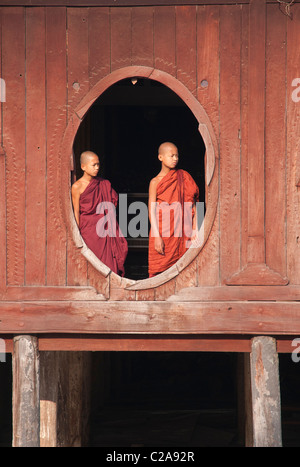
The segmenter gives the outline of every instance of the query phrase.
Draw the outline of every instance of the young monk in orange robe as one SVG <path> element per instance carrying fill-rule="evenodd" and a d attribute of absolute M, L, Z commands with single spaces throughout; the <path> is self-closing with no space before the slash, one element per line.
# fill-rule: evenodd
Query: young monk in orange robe
<path fill-rule="evenodd" d="M 97 176 L 100 167 L 98 155 L 90 151 L 86 151 L 81 154 L 81 167 L 83 171 L 83 176 L 72 185 L 72 199 L 75 218 L 80 230 L 81 235 L 87 246 L 97 257 L 113 271 L 117 274 L 124 276 L 124 264 L 128 250 L 127 242 L 120 230 L 115 215 L 115 207 L 117 206 L 118 196 L 109 181 Z"/>
<path fill-rule="evenodd" d="M 188 248 L 191 240 L 196 232 L 196 221 L 195 205 L 199 198 L 199 190 L 195 182 L 188 172 L 181 169 L 176 169 L 178 162 L 178 149 L 173 143 L 167 142 L 160 145 L 159 149 L 158 158 L 161 162 L 161 170 L 157 176 L 150 181 L 149 190 L 149 215 L 151 226 L 149 237 L 148 270 L 150 278 L 164 271 L 177 262 L 179 258 L 183 255 Z"/>

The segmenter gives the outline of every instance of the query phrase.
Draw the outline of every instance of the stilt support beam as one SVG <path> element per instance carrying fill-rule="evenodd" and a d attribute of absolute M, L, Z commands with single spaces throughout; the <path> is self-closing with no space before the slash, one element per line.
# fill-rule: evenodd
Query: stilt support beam
<path fill-rule="evenodd" d="M 14 337 L 13 360 L 13 447 L 39 447 L 40 443 L 40 424 L 39 401 L 39 361 L 38 340 L 35 336 L 23 335 Z"/>
<path fill-rule="evenodd" d="M 281 418 L 280 387 L 279 380 L 279 372 L 278 355 L 276 347 L 276 340 L 271 337 L 265 336 L 253 338 L 250 356 L 251 399 L 252 411 L 252 432 L 249 437 L 249 425 L 248 428 L 248 441 L 246 438 L 246 445 L 257 447 L 282 447 Z"/>

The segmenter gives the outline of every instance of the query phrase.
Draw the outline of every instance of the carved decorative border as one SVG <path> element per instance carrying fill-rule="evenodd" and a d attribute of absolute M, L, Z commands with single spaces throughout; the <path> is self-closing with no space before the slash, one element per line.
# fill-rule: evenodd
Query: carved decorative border
<path fill-rule="evenodd" d="M 120 80 L 133 77 L 153 79 L 167 86 L 179 96 L 190 109 L 199 123 L 199 130 L 206 146 L 206 172 L 205 176 L 206 186 L 206 212 L 204 221 L 201 227 L 202 231 L 200 236 L 203 240 L 193 245 L 178 262 L 166 271 L 153 278 L 134 281 L 130 280 L 126 288 L 130 290 L 143 290 L 159 286 L 176 276 L 194 260 L 204 246 L 211 231 L 216 214 L 218 202 L 218 165 L 217 160 L 219 156 L 217 139 L 210 121 L 202 105 L 180 81 L 169 74 L 152 67 L 140 66 L 128 66 L 114 71 L 99 81 L 87 92 L 78 105 L 69 110 L 69 119 L 59 149 L 58 158 L 60 162 L 58 167 L 60 183 L 58 184 L 60 191 L 60 201 L 59 206 L 62 210 L 62 217 L 69 232 L 71 233 L 76 246 L 81 249 L 81 253 L 90 261 L 96 270 L 106 277 L 110 274 L 119 277 L 99 260 L 86 246 L 81 236 L 73 214 L 70 192 L 70 178 L 65 172 L 61 171 L 61 167 L 71 167 L 72 155 L 74 139 L 78 130 L 79 126 L 88 110 L 98 97 L 108 88 Z"/>

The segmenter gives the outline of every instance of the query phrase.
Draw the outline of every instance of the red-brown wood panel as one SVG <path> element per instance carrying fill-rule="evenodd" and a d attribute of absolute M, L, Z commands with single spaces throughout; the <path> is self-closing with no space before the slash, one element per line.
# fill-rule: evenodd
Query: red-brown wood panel
<path fill-rule="evenodd" d="M 6 188 L 6 177 L 5 173 L 6 169 L 5 158 L 6 160 L 6 155 L 2 147 L 3 143 L 2 124 L 2 102 L 5 98 L 2 87 L 0 106 L 0 133 L 1 131 L 0 141 L 1 145 L 0 150 L 0 246 L 1 244 L 0 253 L 0 289 L 5 289 L 6 283 Z M 0 37 L 2 43 L 2 8 L 0 8 Z M 2 56 L 0 56 L 0 61 L 2 64 Z M 0 54 L 2 54 L 2 50 L 1 48 Z M 2 77 L 2 70 L 1 72 L 1 79 Z"/>
<path fill-rule="evenodd" d="M 154 66 L 153 53 L 153 7 L 139 7 L 132 9 L 132 65 Z"/>
<path fill-rule="evenodd" d="M 220 11 L 220 246 L 221 281 L 227 279 L 240 268 L 240 236 L 241 232 L 240 217 L 241 198 L 240 171 L 240 88 L 241 58 L 241 10 L 239 6 L 223 6 Z"/>
<path fill-rule="evenodd" d="M 89 89 L 89 68 L 88 64 L 89 60 L 89 8 L 67 8 L 67 71 L 68 93 L 68 106 L 70 109 L 70 114 L 68 114 L 68 119 L 71 115 L 72 109 L 78 102 L 81 98 L 82 93 L 87 93 Z"/>
<path fill-rule="evenodd" d="M 242 268 L 246 266 L 248 258 L 248 179 L 248 62 L 249 40 L 249 5 L 242 5 L 242 15 L 241 56 L 241 264 Z"/>
<path fill-rule="evenodd" d="M 197 60 L 196 55 L 196 6 L 176 6 L 176 55 L 177 77 L 194 95 L 196 92 L 196 86 L 197 78 L 196 74 L 197 68 L 196 64 Z"/>
<path fill-rule="evenodd" d="M 0 289 L 4 289 L 6 285 L 6 197 L 5 188 L 6 184 L 5 169 L 6 171 L 5 162 L 5 154 L 0 147 L 0 242 L 1 246 L 0 251 Z"/>
<path fill-rule="evenodd" d="M 72 109 L 89 90 L 89 79 L 88 75 L 89 69 L 89 52 L 88 31 L 89 27 L 88 20 L 88 9 L 84 8 L 69 8 L 67 12 L 68 45 L 67 60 L 68 102 L 68 121 L 72 116 Z M 76 247 L 72 238 L 71 233 L 68 233 L 67 240 L 67 281 L 68 285 L 83 285 L 87 284 L 87 261 Z M 65 170 L 69 169 L 66 166 Z"/>
<path fill-rule="evenodd" d="M 110 72 L 110 8 L 89 8 L 89 26 L 88 30 L 89 36 L 88 38 L 89 42 L 89 77 L 91 86 L 94 84 Z"/>
<path fill-rule="evenodd" d="M 299 82 L 297 86 L 292 83 L 296 78 L 300 78 L 300 50 L 298 45 L 300 40 L 300 5 L 294 5 L 292 10 L 293 14 L 293 20 L 287 22 L 287 133 L 287 177 L 286 181 L 287 187 L 287 260 L 288 276 L 291 283 L 300 285 L 300 190 L 296 185 L 298 183 L 297 166 L 299 167 L 300 141 L 300 103 L 297 98 L 299 95 Z"/>
<path fill-rule="evenodd" d="M 131 64 L 131 49 L 132 51 L 131 37 L 132 33 L 131 28 L 131 19 L 132 13 L 131 8 L 119 8 L 115 9 L 111 9 L 111 14 L 110 18 L 111 24 L 111 71 L 112 71 L 121 67 L 130 66 Z"/>
<path fill-rule="evenodd" d="M 45 284 L 46 256 L 46 137 L 45 100 L 45 8 L 40 7 L 26 10 L 26 213 L 25 246 L 26 262 L 25 266 L 26 276 L 26 285 L 40 285 Z"/>
<path fill-rule="evenodd" d="M 266 262 L 271 268 L 286 276 L 286 256 L 285 252 L 286 240 L 285 224 L 286 214 L 286 117 L 285 113 L 286 97 L 286 65 L 285 60 L 286 52 L 285 48 L 286 34 L 286 20 L 278 9 L 277 5 L 267 5 L 266 74 L 266 121 L 265 162 L 265 224 L 266 246 Z"/>
<path fill-rule="evenodd" d="M 6 163 L 6 188 L 7 202 L 6 206 L 7 220 L 7 284 L 12 285 L 24 285 L 24 277 L 25 219 L 25 94 L 25 8 L 3 8 L 2 17 L 2 77 L 6 83 L 6 101 L 3 105 L 3 143 L 7 154 Z"/>
<path fill-rule="evenodd" d="M 47 285 L 65 285 L 66 281 L 66 232 L 63 224 L 58 216 L 59 209 L 58 184 L 59 148 L 61 133 L 66 128 L 66 32 L 66 12 L 65 8 L 58 8 L 52 7 L 46 9 L 46 79 L 47 101 L 46 115 L 47 123 L 47 272 Z"/>
<path fill-rule="evenodd" d="M 166 72 L 174 76 L 176 63 L 175 27 L 175 11 L 174 7 L 162 7 L 154 7 L 154 64 L 155 68 Z"/>
<path fill-rule="evenodd" d="M 266 3 L 259 0 L 253 0 L 249 12 L 249 65 L 248 70 L 249 76 L 248 87 L 249 91 L 248 112 L 248 220 L 248 257 L 247 259 L 249 263 L 265 263 L 264 206 L 264 181 L 265 119 L 265 53 L 266 31 Z"/>
<path fill-rule="evenodd" d="M 198 88 L 197 97 L 207 114 L 210 120 L 216 136 L 219 137 L 219 88 L 220 84 L 219 77 L 220 58 L 219 47 L 219 36 L 220 32 L 219 13 L 219 6 L 198 6 L 197 11 L 197 72 Z M 216 285 L 219 281 L 219 258 L 220 254 L 219 247 L 219 213 L 217 213 L 217 217 L 213 228 L 205 248 L 201 251 L 197 259 L 198 267 L 198 281 L 199 285 Z"/>

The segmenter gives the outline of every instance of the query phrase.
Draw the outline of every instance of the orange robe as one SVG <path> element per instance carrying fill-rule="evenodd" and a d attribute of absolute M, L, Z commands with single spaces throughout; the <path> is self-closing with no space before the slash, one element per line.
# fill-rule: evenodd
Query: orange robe
<path fill-rule="evenodd" d="M 150 228 L 149 239 L 148 266 L 149 278 L 164 271 L 177 262 L 189 247 L 189 243 L 192 233 L 192 219 L 195 213 L 191 206 L 199 200 L 199 190 L 195 182 L 188 172 L 178 168 L 178 170 L 172 170 L 157 184 L 156 207 L 156 216 L 158 229 L 165 245 L 164 255 L 160 254 L 155 250 L 154 245 L 155 238 L 152 233 Z"/>

